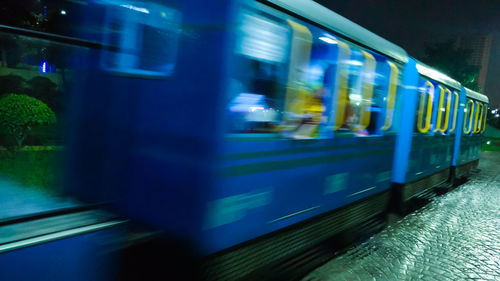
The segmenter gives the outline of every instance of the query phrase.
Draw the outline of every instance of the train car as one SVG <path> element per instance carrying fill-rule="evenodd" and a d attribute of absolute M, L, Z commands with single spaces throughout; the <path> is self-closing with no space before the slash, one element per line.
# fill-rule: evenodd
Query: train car
<path fill-rule="evenodd" d="M 488 97 L 479 93 L 463 87 L 459 111 L 460 115 L 457 124 L 462 132 L 456 136 L 454 147 L 454 152 L 452 162 L 452 179 L 455 180 L 468 175 L 471 170 L 476 169 L 479 161 L 483 135 L 486 128 L 486 122 L 489 102 Z"/>
<path fill-rule="evenodd" d="M 165 9 L 170 20 L 178 19 L 182 23 L 175 51 L 175 60 L 168 56 L 161 56 L 147 62 L 169 62 L 168 67 L 150 71 L 149 64 L 140 62 L 145 54 L 139 46 L 131 45 L 127 38 L 141 38 L 145 46 L 152 40 L 173 44 L 177 29 L 144 33 L 161 27 L 150 18 L 154 9 L 145 4 L 117 5 L 110 0 L 107 19 L 114 27 L 102 37 L 115 48 L 101 53 L 95 70 L 88 74 L 79 94 L 81 106 L 73 126 L 73 158 L 70 162 L 71 194 L 89 202 L 109 202 L 110 209 L 135 221 L 162 230 L 171 237 L 182 239 L 204 258 L 210 279 L 233 280 L 274 264 L 281 264 L 302 253 L 306 256 L 318 254 L 310 249 L 336 234 L 382 215 L 389 201 L 395 141 L 400 126 L 395 117 L 400 109 L 399 96 L 405 94 L 416 71 L 414 60 L 408 58 L 404 50 L 312 1 L 235 1 L 233 5 L 210 6 L 211 14 L 204 13 L 200 3 L 191 1 L 170 5 L 165 2 L 157 10 Z M 146 18 L 150 29 L 142 27 Z"/>
<path fill-rule="evenodd" d="M 68 94 L 64 118 L 65 142 L 61 143 L 64 193 L 78 199 L 54 198 L 52 193 L 41 193 L 13 207 L 24 216 L 6 215 L 0 230 L 10 231 L 0 246 L 0 279 L 33 280 L 35 275 L 52 280 L 70 280 L 72 275 L 85 280 L 121 280 L 158 273 L 170 278 L 180 262 L 191 261 L 191 257 L 183 258 L 186 252 L 203 261 L 204 277 L 209 280 L 272 279 L 274 275 L 261 276 L 259 272 L 271 273 L 289 268 L 313 266 L 331 253 L 326 246 L 337 243 L 336 234 L 356 231 L 383 217 L 391 205 L 400 205 L 442 179 L 450 166 L 453 144 L 471 135 L 458 136 L 461 86 L 458 82 L 409 57 L 403 49 L 310 0 L 219 1 L 210 3 L 192 0 L 146 1 L 97 0 L 88 2 L 72 1 L 59 7 L 61 16 L 79 14 L 57 34 L 2 26 L 1 30 L 18 39 L 28 38 L 47 52 L 39 61 L 41 73 L 53 72 L 55 82 L 68 78 L 72 82 L 60 87 Z M 49 256 L 50 265 L 30 266 L 26 272 L 18 272 L 20 260 L 29 255 L 33 259 Z M 473 114 L 481 117 L 487 106 L 476 105 L 482 101 L 469 93 Z M 455 163 L 468 163 L 476 158 L 464 152 Z M 164 259 L 150 261 L 159 254 L 171 261 L 164 263 Z M 134 237 L 145 237 L 146 243 L 135 243 Z M 23 229 L 35 230 L 28 236 L 12 235 L 27 232 Z M 464 124 L 474 127 L 466 113 Z M 16 189 L 16 196 L 23 198 L 23 189 Z M 185 271 L 184 280 L 196 269 Z M 56 277 L 58 267 L 66 269 Z M 99 275 L 93 268 L 104 268 Z M 62 252 L 57 258 L 49 253 Z"/>
<path fill-rule="evenodd" d="M 459 99 L 461 91 L 460 83 L 440 72 L 418 61 L 417 66 L 418 80 L 415 86 L 414 94 L 408 97 L 408 106 L 401 115 L 402 128 L 398 136 L 398 144 L 396 148 L 396 155 L 393 172 L 393 179 L 394 185 L 393 190 L 394 202 L 393 206 L 400 211 L 404 212 L 410 200 L 415 197 L 432 190 L 432 188 L 447 181 L 449 177 L 456 134 L 460 136 L 460 117 Z"/>

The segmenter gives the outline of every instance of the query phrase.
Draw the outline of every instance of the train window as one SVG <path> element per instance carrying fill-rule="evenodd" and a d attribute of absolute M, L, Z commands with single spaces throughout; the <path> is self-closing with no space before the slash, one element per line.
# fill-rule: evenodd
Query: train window
<path fill-rule="evenodd" d="M 436 125 L 434 131 L 438 133 L 445 134 L 448 132 L 451 106 L 452 98 L 452 93 L 449 89 L 445 87 L 440 85 L 439 88 L 440 89 L 439 94 L 439 98 L 437 112 L 437 116 Z"/>
<path fill-rule="evenodd" d="M 383 97 L 383 102 L 385 103 L 384 110 L 384 117 L 382 130 L 389 130 L 392 126 L 392 122 L 394 113 L 394 109 L 396 100 L 396 94 L 399 78 L 399 70 L 397 65 L 390 61 L 386 61 L 387 64 L 390 70 L 388 76 L 389 80 L 387 84 L 387 95 Z"/>
<path fill-rule="evenodd" d="M 458 95 L 457 91 L 453 91 L 453 98 L 452 98 L 454 106 L 452 107 L 452 111 L 450 114 L 450 116 L 452 116 L 451 126 L 449 130 L 449 132 L 450 134 L 454 132 L 456 128 L 457 117 L 459 101 L 459 93 Z"/>
<path fill-rule="evenodd" d="M 482 118 L 482 121 L 480 133 L 483 134 L 486 128 L 486 122 L 487 118 L 488 108 L 487 104 L 482 105 L 484 106 Z"/>
<path fill-rule="evenodd" d="M 416 130 L 421 133 L 429 133 L 431 128 L 432 114 L 434 96 L 435 88 L 433 84 L 429 81 L 421 78 L 419 84 L 418 90 L 419 96 L 417 115 Z"/>
<path fill-rule="evenodd" d="M 370 124 L 371 119 L 370 109 L 372 105 L 372 99 L 374 92 L 374 82 L 376 62 L 374 58 L 370 53 L 363 51 L 354 51 L 350 63 L 348 84 L 347 115 L 344 125 L 350 130 L 362 134 L 367 134 L 367 129 Z M 378 88 L 376 92 L 380 92 Z"/>
<path fill-rule="evenodd" d="M 399 79 L 399 70 L 397 65 L 382 56 L 364 51 L 353 50 L 352 55 L 347 61 L 347 66 L 345 70 L 345 74 L 339 77 L 337 101 L 339 105 L 337 109 L 336 125 L 335 129 L 339 132 L 354 132 L 357 136 L 370 135 L 378 135 L 385 131 L 391 129 L 395 103 L 397 87 Z M 342 64 L 341 59 L 338 64 Z"/>
<path fill-rule="evenodd" d="M 245 11 L 240 18 L 231 80 L 229 89 L 228 110 L 229 131 L 233 133 L 278 133 L 287 138 L 314 138 L 328 136 L 328 130 L 321 129 L 332 123 L 332 90 L 334 82 L 335 61 L 338 51 L 336 38 L 327 35 L 318 28 L 301 23 L 293 19 L 281 20 L 269 15 L 252 11 Z"/>
<path fill-rule="evenodd" d="M 104 32 L 104 43 L 111 49 L 103 53 L 102 61 L 103 67 L 109 71 L 120 74 L 147 76 L 166 76 L 171 75 L 174 69 L 177 54 L 178 36 L 180 32 L 180 13 L 176 10 L 156 3 L 120 1 L 118 6 L 114 1 L 109 1 L 111 5 L 107 5 L 107 17 Z"/>
<path fill-rule="evenodd" d="M 286 22 L 277 20 L 252 11 L 245 11 L 239 18 L 239 25 L 229 87 L 228 115 L 229 131 L 233 133 L 275 133 L 279 132 L 284 105 L 283 100 L 287 76 L 286 72 L 289 48 L 289 36 L 291 32 Z"/>
<path fill-rule="evenodd" d="M 485 106 L 480 102 L 477 101 L 475 102 L 476 106 L 476 110 L 474 116 L 475 121 L 474 122 L 474 127 L 473 132 L 474 134 L 478 134 L 481 133 L 483 121 L 482 121 L 485 110 Z"/>
<path fill-rule="evenodd" d="M 471 133 L 473 128 L 475 104 L 473 100 L 468 99 L 466 105 L 464 109 L 464 122 L 463 131 L 466 135 Z"/>
<path fill-rule="evenodd" d="M 399 73 L 398 67 L 384 57 L 351 46 L 321 29 L 286 16 L 279 17 L 247 9 L 240 17 L 231 74 L 228 102 L 228 130 L 233 133 L 278 133 L 285 138 L 330 138 L 335 131 L 354 133 L 359 136 L 378 134 L 391 128 Z"/>
<path fill-rule="evenodd" d="M 63 124 L 67 123 L 66 112 L 66 102 L 73 87 L 79 78 L 85 76 L 83 71 L 86 67 L 88 50 L 84 47 L 72 46 L 15 34 L 15 30 L 10 33 L 0 33 L 0 45 L 10 44 L 12 52 L 3 52 L 0 62 L 0 207 L 0 220 L 46 211 L 74 206 L 76 202 L 59 196 L 58 184 L 61 178 L 60 170 L 61 166 L 60 160 L 65 147 L 62 130 Z"/>
<path fill-rule="evenodd" d="M 344 75 L 340 77 L 341 83 L 338 84 L 338 102 L 341 110 L 337 110 L 336 129 L 340 132 L 353 132 L 358 136 L 378 134 L 382 134 L 382 130 L 387 130 L 391 128 L 396 96 L 397 85 L 399 77 L 399 70 L 396 65 L 385 58 L 376 54 L 369 53 L 365 51 L 360 51 L 355 49 L 347 62 L 347 68 Z M 347 81 L 342 83 L 342 78 Z"/>

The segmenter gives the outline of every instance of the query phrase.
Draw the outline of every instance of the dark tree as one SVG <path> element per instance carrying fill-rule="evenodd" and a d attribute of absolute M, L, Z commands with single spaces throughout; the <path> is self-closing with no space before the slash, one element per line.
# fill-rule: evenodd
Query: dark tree
<path fill-rule="evenodd" d="M 472 56 L 472 50 L 457 47 L 454 40 L 447 40 L 447 41 L 425 45 L 425 57 L 421 60 L 425 63 L 435 68 L 458 81 L 464 86 L 473 90 L 480 91 L 478 84 L 478 77 L 480 68 L 470 64 L 471 54 Z"/>
<path fill-rule="evenodd" d="M 43 8 L 45 4 L 41 1 L 33 0 L 20 0 L 16 1 L 11 0 L 7 1 L 2 1 L 2 5 L 0 7 L 0 24 L 10 26 L 30 29 L 38 31 L 45 31 L 45 27 L 49 24 L 47 22 L 48 18 L 44 14 Z M 27 56 L 36 51 L 30 46 L 30 42 L 23 37 L 10 34 L 0 34 L 0 58 L 1 62 L 0 66 L 6 66 L 11 68 L 15 68 Z"/>
<path fill-rule="evenodd" d="M 6 94 L 11 93 L 22 93 L 25 91 L 26 87 L 26 80 L 22 77 L 18 75 L 14 75 L 10 74 L 11 75 L 0 76 L 0 97 L 1 97 Z"/>
<path fill-rule="evenodd" d="M 49 79 L 45 77 L 41 76 L 37 76 L 26 82 L 29 86 L 26 92 L 30 96 L 35 98 L 43 102 L 49 106 L 53 111 L 58 112 L 60 108 L 60 96 L 59 98 L 60 93 L 57 90 L 57 85 Z"/>

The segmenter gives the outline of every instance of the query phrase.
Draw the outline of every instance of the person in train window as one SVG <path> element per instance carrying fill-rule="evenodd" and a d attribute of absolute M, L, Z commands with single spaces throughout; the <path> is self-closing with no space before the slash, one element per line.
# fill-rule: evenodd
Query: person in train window
<path fill-rule="evenodd" d="M 304 88 L 299 90 L 299 94 L 302 105 L 303 111 L 302 111 L 300 124 L 290 137 L 294 138 L 314 138 L 318 136 L 318 132 L 323 108 L 322 107 L 322 92 L 324 91 L 323 87 L 315 90 Z"/>
<path fill-rule="evenodd" d="M 330 87 L 331 82 L 329 78 L 333 69 L 332 65 L 324 66 L 325 70 L 322 79 L 318 82 L 311 81 L 302 87 L 299 91 L 298 99 L 301 118 L 300 122 L 297 128 L 290 134 L 287 136 L 294 138 L 314 138 L 318 137 L 319 127 L 324 109 L 323 104 L 326 88 Z"/>

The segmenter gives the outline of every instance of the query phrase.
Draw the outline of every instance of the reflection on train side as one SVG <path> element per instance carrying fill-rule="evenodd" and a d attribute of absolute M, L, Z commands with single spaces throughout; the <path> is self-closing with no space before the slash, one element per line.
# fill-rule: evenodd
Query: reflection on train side
<path fill-rule="evenodd" d="M 228 107 L 228 131 L 232 133 L 271 133 L 288 138 L 329 138 L 336 132 L 351 132 L 359 136 L 380 135 L 382 130 L 391 130 L 393 111 L 396 97 L 395 93 L 400 80 L 398 66 L 386 58 L 368 50 L 363 50 L 356 46 L 342 40 L 317 27 L 291 18 L 284 21 L 263 13 L 257 13 L 247 10 L 240 17 L 229 86 Z"/>

